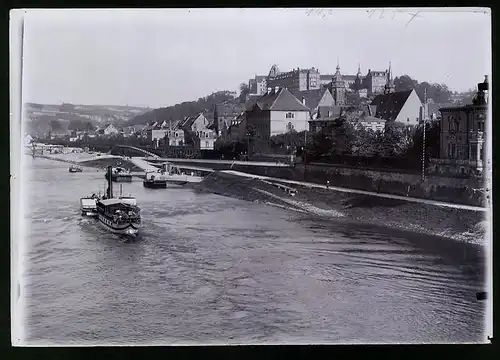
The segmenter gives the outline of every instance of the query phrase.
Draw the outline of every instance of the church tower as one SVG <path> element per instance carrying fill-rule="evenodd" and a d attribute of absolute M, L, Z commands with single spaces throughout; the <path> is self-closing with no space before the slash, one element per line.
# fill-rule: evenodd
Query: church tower
<path fill-rule="evenodd" d="M 338 63 L 337 62 L 336 72 L 333 77 L 331 85 L 331 92 L 334 99 L 337 106 L 346 104 L 345 103 L 345 83 L 340 72 L 340 67 Z"/>
<path fill-rule="evenodd" d="M 394 84 L 392 77 L 391 62 L 389 62 L 389 68 L 387 72 L 387 77 L 386 84 L 384 90 L 384 94 L 387 94 L 392 93 L 395 91 Z"/>

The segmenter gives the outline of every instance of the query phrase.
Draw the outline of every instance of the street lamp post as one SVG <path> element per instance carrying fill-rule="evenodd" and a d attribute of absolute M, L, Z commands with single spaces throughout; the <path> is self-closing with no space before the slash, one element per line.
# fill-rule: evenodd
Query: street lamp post
<path fill-rule="evenodd" d="M 426 130 L 426 124 L 428 112 L 427 109 L 427 90 L 425 87 L 424 91 L 423 120 L 423 134 L 422 155 L 422 181 L 426 180 L 425 179 L 425 150 Z"/>
<path fill-rule="evenodd" d="M 422 155 L 422 181 L 424 181 L 425 177 L 425 149 L 426 131 L 426 120 L 424 117 L 423 126 L 423 136 Z"/>
<path fill-rule="evenodd" d="M 248 131 L 247 134 L 247 158 L 249 161 L 250 155 L 250 131 Z"/>

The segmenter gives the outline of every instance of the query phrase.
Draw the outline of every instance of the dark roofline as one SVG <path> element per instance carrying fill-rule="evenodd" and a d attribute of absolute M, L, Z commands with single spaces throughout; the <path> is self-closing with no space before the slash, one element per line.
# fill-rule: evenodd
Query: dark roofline
<path fill-rule="evenodd" d="M 465 104 L 467 105 L 462 105 L 447 107 L 443 107 L 438 109 L 438 111 L 449 111 L 464 110 L 483 109 L 487 109 L 488 107 L 488 105 L 487 104 L 483 105 Z"/>

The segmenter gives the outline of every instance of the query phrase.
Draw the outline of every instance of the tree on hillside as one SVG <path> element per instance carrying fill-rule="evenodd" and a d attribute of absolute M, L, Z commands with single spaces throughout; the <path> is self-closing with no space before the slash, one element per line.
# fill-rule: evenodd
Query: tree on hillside
<path fill-rule="evenodd" d="M 405 91 L 409 90 L 414 89 L 423 102 L 425 97 L 425 92 L 427 89 L 427 98 L 433 99 L 437 103 L 445 103 L 450 102 L 452 91 L 444 84 L 440 84 L 424 82 L 420 83 L 416 80 L 407 75 L 403 75 L 394 79 L 395 91 Z"/>
<path fill-rule="evenodd" d="M 463 105 L 467 104 L 471 104 L 473 99 L 475 96 L 477 91 L 473 88 L 474 89 L 469 89 L 468 91 L 458 94 L 457 92 L 456 95 L 461 95 L 461 99 L 459 100 L 459 104 Z"/>
<path fill-rule="evenodd" d="M 417 88 L 418 82 L 407 75 L 403 75 L 394 79 L 394 83 L 395 91 L 405 91 Z"/>
<path fill-rule="evenodd" d="M 319 158 L 323 156 L 329 156 L 332 154 L 333 142 L 332 138 L 333 138 L 334 129 L 335 125 L 329 125 L 321 131 L 314 134 L 311 138 L 311 142 L 308 142 L 307 147 L 308 154 L 315 158 Z"/>
<path fill-rule="evenodd" d="M 305 141 L 306 131 L 297 132 L 296 130 L 292 130 L 285 133 L 277 135 L 272 136 L 270 140 L 272 148 L 278 148 L 290 146 L 292 147 L 299 148 L 303 147 L 305 145 Z"/>
<path fill-rule="evenodd" d="M 89 131 L 94 129 L 94 127 L 90 121 L 83 121 L 80 119 L 72 119 L 74 120 L 70 120 L 70 122 L 68 126 L 68 130 L 85 131 Z"/>
<path fill-rule="evenodd" d="M 353 146 L 356 136 L 356 131 L 352 123 L 348 121 L 343 121 L 341 125 L 336 127 L 333 133 L 334 135 L 332 141 L 334 149 L 334 153 L 338 155 L 350 155 L 352 151 Z"/>
<path fill-rule="evenodd" d="M 427 122 L 425 128 L 426 158 L 435 157 L 439 157 L 440 147 L 440 122 L 436 120 Z M 423 150 L 423 126 L 421 123 L 416 129 L 413 135 L 413 142 L 412 146 L 408 150 L 408 154 L 420 160 Z"/>
<path fill-rule="evenodd" d="M 233 94 L 228 91 L 218 91 L 220 92 L 215 92 L 203 98 L 201 98 L 196 101 L 185 102 L 168 107 L 156 109 L 137 116 L 127 122 L 128 126 L 150 124 L 156 121 L 160 122 L 173 118 L 176 122 L 188 116 L 194 116 L 202 112 L 209 111 L 213 111 L 215 105 L 228 101 L 236 101 Z"/>
<path fill-rule="evenodd" d="M 245 83 L 241 83 L 240 86 L 240 92 L 239 99 L 241 103 L 245 103 L 246 102 L 246 98 L 250 91 L 249 85 Z"/>
<path fill-rule="evenodd" d="M 411 129 L 410 129 L 404 124 L 393 122 L 386 125 L 386 127 L 383 138 L 381 142 L 380 153 L 383 157 L 396 157 L 404 155 L 407 152 L 409 143 L 408 144 L 408 139 L 411 135 L 410 134 Z"/>
<path fill-rule="evenodd" d="M 356 156 L 367 157 L 371 157 L 375 155 L 380 152 L 380 146 L 382 142 L 383 134 L 379 131 L 375 132 L 371 129 L 365 129 L 363 125 L 358 124 L 355 128 L 356 135 L 354 138 L 352 149 L 352 154 Z"/>
<path fill-rule="evenodd" d="M 60 121 L 56 119 L 52 119 L 50 123 L 51 129 L 53 131 L 59 131 L 63 129 L 62 125 Z"/>

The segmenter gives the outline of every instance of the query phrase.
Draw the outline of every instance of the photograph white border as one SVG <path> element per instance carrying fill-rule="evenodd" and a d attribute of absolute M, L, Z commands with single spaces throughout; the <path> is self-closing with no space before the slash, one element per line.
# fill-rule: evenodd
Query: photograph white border
<path fill-rule="evenodd" d="M 24 129 L 22 121 L 23 117 L 23 81 L 24 23 L 27 9 L 15 9 L 10 11 L 9 37 L 10 57 L 9 63 L 10 81 L 10 156 L 11 232 L 10 236 L 11 252 L 11 341 L 13 346 L 32 346 L 23 343 L 24 339 L 24 307 L 20 299 L 23 287 L 22 278 L 23 255 L 26 249 L 25 236 L 27 223 L 24 218 L 24 212 L 26 205 L 23 193 L 22 179 L 26 179 L 26 171 L 23 159 L 23 139 Z M 487 159 L 485 173 L 485 188 L 489 197 L 485 219 L 487 223 L 486 239 L 485 243 L 487 256 L 485 263 L 486 269 L 486 291 L 488 295 L 486 303 L 484 334 L 484 343 L 490 343 L 486 337 L 493 337 L 493 225 L 493 187 L 492 168 L 493 162 L 492 137 L 492 92 L 493 86 L 491 64 L 489 74 L 489 89 L 487 135 L 486 133 Z M 438 11 L 449 12 L 483 12 L 489 15 L 489 36 L 491 44 L 491 9 L 476 7 L 450 8 L 430 8 L 366 8 L 362 10 L 409 12 L 413 11 L 422 12 L 434 12 Z M 29 9 L 48 11 L 69 11 L 72 9 Z M 130 9 L 119 9 L 129 11 L 150 10 L 165 10 L 163 9 Z M 318 8 L 312 10 L 325 11 L 337 8 L 322 9 Z M 492 58 L 491 46 L 487 54 Z M 81 345 L 59 345 L 63 346 L 83 346 Z M 80 9 L 90 11 L 96 9 Z M 114 9 L 98 9 L 108 11 Z M 301 344 L 311 344 L 309 341 Z M 348 10 L 350 8 L 338 8 Z"/>

